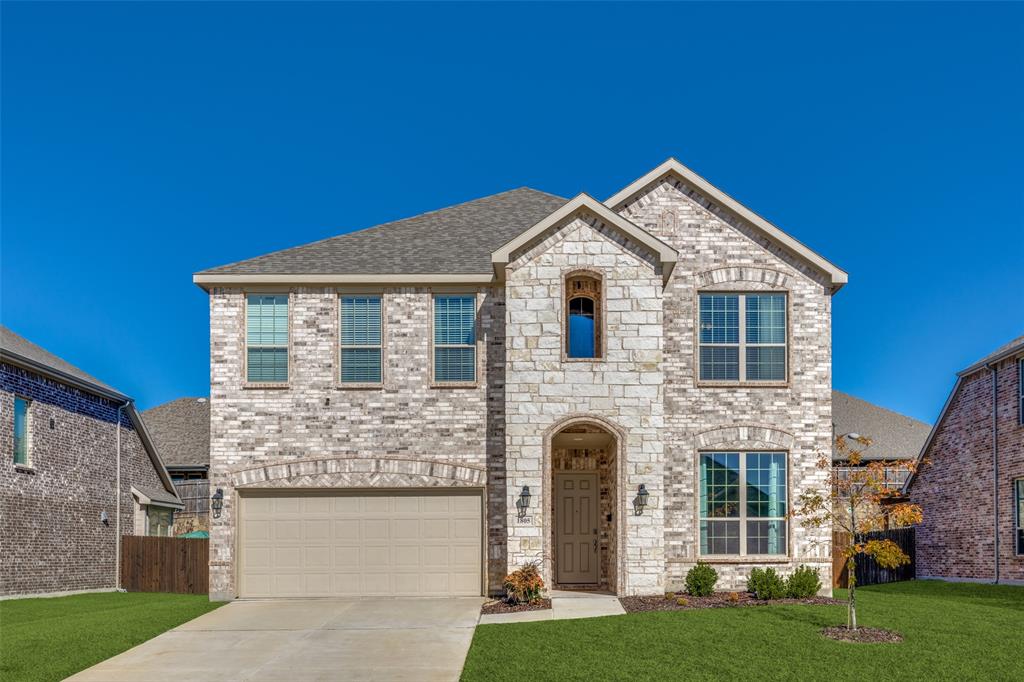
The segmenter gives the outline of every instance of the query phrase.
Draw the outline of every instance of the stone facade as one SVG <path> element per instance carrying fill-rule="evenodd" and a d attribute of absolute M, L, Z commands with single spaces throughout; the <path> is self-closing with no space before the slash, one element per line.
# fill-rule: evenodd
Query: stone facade
<path fill-rule="evenodd" d="M 0 363 L 0 449 L 6 457 L 0 471 L 0 595 L 12 595 L 115 588 L 116 432 L 118 404 L 6 363 Z M 130 492 L 132 485 L 162 490 L 163 484 L 128 416 L 122 412 L 121 423 L 122 470 L 121 475 L 121 530 L 124 535 L 134 534 L 136 504 Z M 30 460 L 28 468 L 13 464 L 13 412 L 15 395 L 29 399 Z M 102 511 L 108 514 L 109 526 L 100 521 Z"/>
<path fill-rule="evenodd" d="M 915 475 L 909 490 L 911 501 L 921 506 L 924 518 L 916 532 L 916 569 L 918 577 L 991 582 L 996 579 L 995 508 L 993 457 L 993 378 L 990 369 L 983 368 L 961 378 L 924 454 L 924 463 Z M 1014 356 L 995 363 L 997 392 L 998 492 L 999 582 L 1024 584 L 1024 554 L 1017 554 L 1015 545 L 1016 519 L 1014 481 L 1024 477 L 1024 432 L 1019 413 L 1020 371 Z"/>
<path fill-rule="evenodd" d="M 817 468 L 818 457 L 831 454 L 831 290 L 827 277 L 671 177 L 653 183 L 615 211 L 679 251 L 679 259 L 669 279 L 657 255 L 587 209 L 574 213 L 511 256 L 503 282 L 477 289 L 479 382 L 471 387 L 437 387 L 431 383 L 431 287 L 383 287 L 384 386 L 354 389 L 338 385 L 338 287 L 282 287 L 290 296 L 290 371 L 286 388 L 247 386 L 243 377 L 245 290 L 240 287 L 211 287 L 211 489 L 224 489 L 225 507 L 211 529 L 211 596 L 227 600 L 237 595 L 234 579 L 237 492 L 246 488 L 480 487 L 485 493 L 487 517 L 487 582 L 490 592 L 500 591 L 503 575 L 526 562 L 539 561 L 546 583 L 554 584 L 552 477 L 558 471 L 597 471 L 601 480 L 600 586 L 622 594 L 655 594 L 677 587 L 698 558 L 697 457 L 701 449 L 778 450 L 787 452 L 788 499 L 826 485 L 827 473 Z M 768 385 L 702 385 L 696 377 L 696 298 L 701 291 L 786 292 L 788 304 L 788 379 Z M 581 273 L 600 280 L 601 357 L 595 361 L 565 358 L 565 280 Z M 803 562 L 829 576 L 831 549 L 828 530 L 812 531 L 790 522 L 786 556 L 768 561 L 716 559 L 721 589 L 740 589 L 752 566 L 773 563 L 784 574 Z M 612 435 L 612 445 L 597 452 L 553 448 L 552 440 L 566 429 L 598 430 Z M 514 497 L 526 485 L 534 494 L 526 515 L 517 514 Z M 651 493 L 647 508 L 636 514 L 633 504 L 641 484 Z"/>

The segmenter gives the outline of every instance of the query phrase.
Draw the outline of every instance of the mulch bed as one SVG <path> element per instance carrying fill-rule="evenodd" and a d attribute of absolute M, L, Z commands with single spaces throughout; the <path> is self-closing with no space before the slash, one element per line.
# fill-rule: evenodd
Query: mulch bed
<path fill-rule="evenodd" d="M 843 626 L 825 627 L 820 633 L 825 637 L 840 641 L 862 643 L 895 643 L 904 641 L 902 635 L 896 632 L 877 628 L 860 627 L 854 631 Z"/>
<path fill-rule="evenodd" d="M 541 599 L 536 602 L 531 604 L 524 603 L 513 605 L 502 600 L 494 600 L 484 603 L 481 609 L 481 614 L 498 614 L 551 609 L 551 599 Z"/>
<path fill-rule="evenodd" d="M 697 597 L 681 594 L 676 597 L 670 598 L 663 596 L 641 596 L 621 597 L 619 601 L 627 612 L 665 611 L 688 610 L 707 608 L 728 608 L 775 605 L 832 605 L 845 604 L 845 601 L 824 597 L 814 597 L 803 599 L 758 600 L 751 593 L 743 592 L 738 593 L 738 601 L 731 600 L 728 592 L 718 592 L 708 597 Z M 676 600 L 680 597 L 685 598 L 686 604 L 681 606 Z"/>

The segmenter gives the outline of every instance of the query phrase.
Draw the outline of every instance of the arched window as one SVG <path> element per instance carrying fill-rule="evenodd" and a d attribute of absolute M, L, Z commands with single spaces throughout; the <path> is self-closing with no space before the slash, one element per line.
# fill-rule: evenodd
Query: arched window
<path fill-rule="evenodd" d="M 566 319 L 565 323 L 566 335 L 566 357 L 571 358 L 601 358 L 601 282 L 596 277 L 585 275 L 567 277 L 566 284 Z"/>

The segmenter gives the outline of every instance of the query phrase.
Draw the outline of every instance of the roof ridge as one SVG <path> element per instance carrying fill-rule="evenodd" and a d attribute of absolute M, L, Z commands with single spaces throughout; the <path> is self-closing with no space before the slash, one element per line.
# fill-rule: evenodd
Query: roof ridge
<path fill-rule="evenodd" d="M 563 197 L 525 186 L 521 186 L 499 192 L 475 198 L 397 219 L 337 234 L 317 240 L 289 247 L 228 263 L 201 270 L 199 274 L 205 273 L 213 270 L 220 270 L 251 261 L 271 256 L 276 256 L 299 249 L 303 249 L 320 244 L 343 238 L 356 234 L 363 234 L 410 220 L 435 215 L 439 213 L 478 202 L 499 197 L 518 191 L 527 190 L 565 201 Z"/>

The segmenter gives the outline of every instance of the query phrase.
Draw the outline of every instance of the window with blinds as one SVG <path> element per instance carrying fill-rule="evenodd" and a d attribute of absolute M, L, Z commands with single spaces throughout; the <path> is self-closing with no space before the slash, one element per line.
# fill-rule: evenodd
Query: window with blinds
<path fill-rule="evenodd" d="M 701 294 L 699 304 L 699 376 L 701 381 L 785 381 L 787 376 L 787 339 L 786 294 Z"/>
<path fill-rule="evenodd" d="M 434 295 L 434 381 L 438 383 L 474 383 L 476 379 L 476 301 L 474 295 Z"/>
<path fill-rule="evenodd" d="M 247 298 L 246 317 L 246 373 L 247 381 L 255 383 L 284 383 L 288 381 L 288 311 L 289 299 L 288 295 L 249 294 Z"/>
<path fill-rule="evenodd" d="M 347 384 L 382 384 L 382 300 L 380 296 L 346 296 L 340 298 L 340 382 Z"/>

